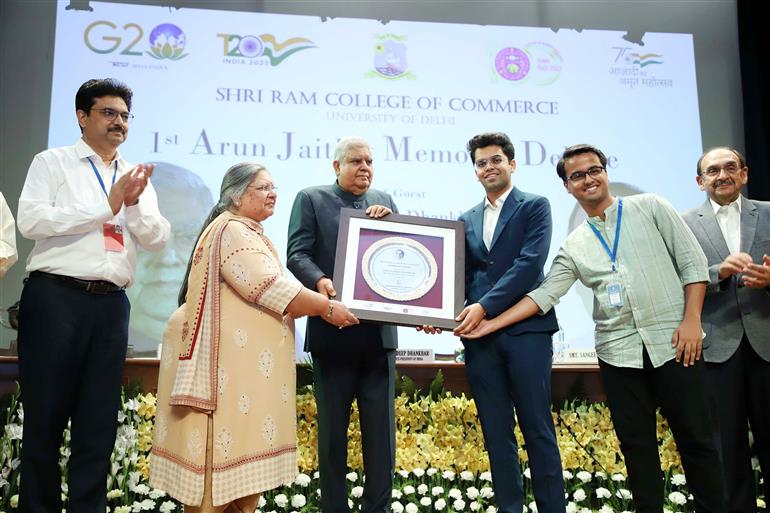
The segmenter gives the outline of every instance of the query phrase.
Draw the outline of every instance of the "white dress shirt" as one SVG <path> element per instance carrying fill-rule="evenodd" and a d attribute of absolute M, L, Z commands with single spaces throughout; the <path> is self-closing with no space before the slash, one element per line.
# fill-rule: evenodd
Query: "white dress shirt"
<path fill-rule="evenodd" d="M 485 201 L 483 219 L 483 241 L 488 251 L 491 248 L 491 244 L 502 207 L 512 189 L 512 185 L 492 204 L 486 196 Z"/>
<path fill-rule="evenodd" d="M 731 254 L 740 251 L 740 225 L 741 207 L 740 196 L 736 200 L 729 204 L 723 206 L 710 199 L 710 201 L 725 241 Z"/>
<path fill-rule="evenodd" d="M 4 276 L 7 271 L 17 260 L 16 237 L 15 225 L 13 217 L 11 212 L 2 193 L 0 193 L 0 277 Z"/>
<path fill-rule="evenodd" d="M 122 208 L 115 216 L 89 162 L 89 158 L 99 172 L 108 194 L 117 160 L 117 180 L 133 167 L 117 153 L 114 161 L 108 165 L 81 139 L 73 146 L 49 149 L 34 156 L 20 197 L 17 220 L 19 231 L 24 237 L 35 241 L 35 245 L 27 260 L 27 272 L 36 270 L 88 280 L 106 280 L 120 286 L 130 286 L 134 280 L 137 244 L 150 251 L 162 249 L 169 236 L 171 226 L 158 210 L 156 193 L 149 181 L 137 205 Z M 124 247 L 122 251 L 106 251 L 104 242 L 103 223 L 119 223 L 123 230 Z"/>

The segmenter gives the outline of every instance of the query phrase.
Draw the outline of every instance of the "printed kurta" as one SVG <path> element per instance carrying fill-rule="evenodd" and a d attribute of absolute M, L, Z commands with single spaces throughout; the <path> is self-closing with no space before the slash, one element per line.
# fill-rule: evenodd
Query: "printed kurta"
<path fill-rule="evenodd" d="M 196 247 L 185 304 L 172 315 L 164 335 L 158 389 L 158 402 L 151 462 L 150 485 L 164 490 L 185 504 L 198 506 L 203 498 L 208 417 L 212 415 L 213 457 L 211 491 L 215 506 L 292 482 L 297 473 L 296 454 L 295 372 L 293 322 L 282 315 L 286 307 L 299 292 L 301 285 L 286 278 L 276 252 L 257 221 L 224 213 L 211 223 Z"/>

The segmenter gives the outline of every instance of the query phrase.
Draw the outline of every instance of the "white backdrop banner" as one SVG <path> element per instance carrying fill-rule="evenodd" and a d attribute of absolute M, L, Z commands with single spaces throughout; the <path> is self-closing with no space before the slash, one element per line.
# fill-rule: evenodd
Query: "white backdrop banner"
<path fill-rule="evenodd" d="M 681 211 L 703 200 L 694 180 L 694 166 L 702 149 L 692 39 L 690 34 L 646 33 L 641 47 L 627 42 L 620 31 L 533 28 L 351 19 L 187 9 L 91 2 L 93 12 L 66 10 L 62 1 L 57 18 L 49 146 L 70 145 L 80 136 L 74 113 L 74 93 L 87 78 L 116 77 L 134 89 L 134 119 L 121 153 L 133 162 L 158 162 L 159 166 L 153 181 L 159 193 L 162 211 L 174 225 L 173 239 L 164 253 L 142 256 L 132 297 L 132 343 L 136 352 L 153 354 L 166 320 L 175 307 L 178 288 L 194 238 L 217 193 L 226 168 L 245 159 L 266 164 L 280 190 L 276 214 L 264 224 L 278 250 L 285 248 L 290 207 L 297 191 L 307 186 L 334 182 L 332 162 L 334 143 L 345 135 L 361 135 L 370 141 L 375 161 L 373 186 L 391 193 L 403 214 L 452 219 L 484 199 L 464 145 L 481 131 L 505 131 L 515 143 L 517 168 L 512 180 L 518 188 L 550 198 L 554 223 L 551 258 L 565 237 L 585 216 L 555 174 L 555 164 L 564 147 L 584 141 L 601 147 L 609 157 L 608 171 L 614 194 L 628 195 L 643 191 L 663 194 Z M 556 351 L 593 349 L 592 294 L 576 285 L 556 309 L 562 330 L 554 338 Z M 451 353 L 457 340 L 447 334 L 430 338 L 403 327 L 399 333 L 402 348 L 432 348 L 435 354 Z"/>

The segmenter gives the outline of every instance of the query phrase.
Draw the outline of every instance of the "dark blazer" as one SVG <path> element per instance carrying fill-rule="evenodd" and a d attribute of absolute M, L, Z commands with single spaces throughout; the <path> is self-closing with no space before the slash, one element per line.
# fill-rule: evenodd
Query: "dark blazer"
<path fill-rule="evenodd" d="M 491 243 L 491 249 L 487 250 L 483 240 L 483 225 L 484 201 L 460 216 L 459 220 L 464 222 L 466 227 L 466 304 L 480 303 L 484 308 L 489 319 L 495 317 L 517 302 L 527 293 L 537 288 L 544 279 L 543 268 L 549 252 L 552 228 L 550 205 L 545 197 L 523 192 L 513 187 L 502 208 Z M 553 333 L 558 331 L 558 324 L 553 309 L 544 315 L 537 315 L 502 330 L 511 335 L 532 332 L 542 332 Z"/>
<path fill-rule="evenodd" d="M 287 250 L 287 267 L 304 286 L 315 291 L 317 281 L 324 276 L 333 278 L 339 224 L 340 208 L 366 209 L 370 205 L 384 205 L 397 214 L 397 208 L 390 195 L 370 188 L 364 195 L 357 196 L 342 189 L 335 183 L 331 185 L 310 187 L 302 190 L 297 194 L 293 205 L 289 223 Z M 394 350 L 397 346 L 396 326 L 363 322 L 359 325 L 340 330 L 318 317 L 309 317 L 307 323 L 305 350 L 312 352 L 336 350 L 352 350 L 360 347 L 362 340 L 379 339 L 383 348 Z"/>
<path fill-rule="evenodd" d="M 727 361 L 737 350 L 745 332 L 751 346 L 762 359 L 770 362 L 770 290 L 745 287 L 736 275 L 721 281 L 718 277 L 719 266 L 730 253 L 709 200 L 700 206 L 684 213 L 683 217 L 700 244 L 708 260 L 710 281 L 702 312 L 702 325 L 706 336 L 703 342 L 703 352 L 706 362 L 721 363 Z M 755 263 L 761 263 L 764 254 L 770 255 L 770 202 L 754 201 L 741 196 L 741 211 L 740 222 L 741 230 L 740 251 L 750 254 Z"/>

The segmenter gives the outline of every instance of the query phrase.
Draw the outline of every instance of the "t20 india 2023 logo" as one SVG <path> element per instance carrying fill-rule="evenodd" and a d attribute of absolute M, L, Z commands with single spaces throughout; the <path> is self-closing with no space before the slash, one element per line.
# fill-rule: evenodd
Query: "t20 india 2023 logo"
<path fill-rule="evenodd" d="M 254 59 L 260 57 L 266 58 L 273 67 L 277 66 L 290 56 L 300 51 L 316 47 L 312 40 L 302 37 L 293 37 L 281 42 L 272 34 L 261 34 L 260 36 L 220 33 L 216 35 L 224 40 L 224 58 L 237 58 Z"/>
<path fill-rule="evenodd" d="M 99 20 L 88 25 L 84 32 L 84 42 L 87 48 L 95 53 L 106 54 L 117 52 L 121 55 L 132 56 L 140 56 L 145 53 L 158 60 L 178 60 L 188 56 L 184 52 L 186 44 L 186 37 L 183 31 L 178 26 L 168 23 L 160 24 L 151 30 L 148 40 L 149 45 L 144 53 L 138 46 L 142 41 L 145 33 L 143 27 L 136 23 L 127 23 L 120 27 L 111 21 Z"/>

